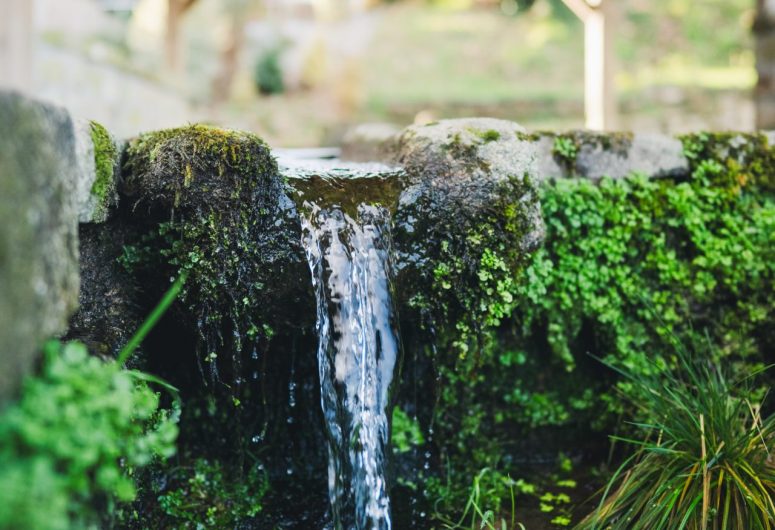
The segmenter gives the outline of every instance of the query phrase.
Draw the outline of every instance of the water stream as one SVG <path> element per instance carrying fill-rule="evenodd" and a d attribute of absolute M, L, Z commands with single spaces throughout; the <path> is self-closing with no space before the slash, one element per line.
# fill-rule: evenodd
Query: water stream
<path fill-rule="evenodd" d="M 317 186 L 337 188 L 344 193 L 316 193 L 303 204 L 302 241 L 310 268 L 317 303 L 318 363 L 322 406 L 328 442 L 328 485 L 333 522 L 335 530 L 387 530 L 391 528 L 390 502 L 386 474 L 386 451 L 389 441 L 390 389 L 400 352 L 396 314 L 391 293 L 392 266 L 391 261 L 390 212 L 384 207 L 374 203 L 348 204 L 347 183 L 339 178 L 333 180 L 322 178 Z M 368 179 L 350 185 L 363 189 Z"/>

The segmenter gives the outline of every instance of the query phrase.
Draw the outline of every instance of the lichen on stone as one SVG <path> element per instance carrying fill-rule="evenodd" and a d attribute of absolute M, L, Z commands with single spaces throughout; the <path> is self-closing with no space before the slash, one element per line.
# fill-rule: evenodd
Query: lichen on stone
<path fill-rule="evenodd" d="M 496 130 L 492 129 L 483 130 L 474 127 L 470 127 L 469 131 L 480 138 L 484 142 L 489 142 L 496 141 L 500 139 L 500 132 Z"/>

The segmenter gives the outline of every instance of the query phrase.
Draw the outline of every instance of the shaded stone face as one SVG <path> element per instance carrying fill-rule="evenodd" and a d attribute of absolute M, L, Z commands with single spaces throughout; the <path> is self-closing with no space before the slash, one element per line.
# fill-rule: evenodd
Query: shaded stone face
<path fill-rule="evenodd" d="M 144 134 L 128 143 L 123 170 L 121 215 L 125 223 L 134 225 L 142 236 L 131 244 L 138 276 L 146 291 L 165 292 L 170 280 L 184 270 L 189 274 L 181 295 L 177 318 L 194 330 L 199 338 L 197 359 L 214 382 L 225 372 L 238 381 L 242 353 L 252 351 L 260 338 L 272 335 L 274 327 L 299 326 L 304 317 L 298 307 L 309 307 L 308 318 L 314 319 L 308 277 L 300 244 L 301 238 L 298 217 L 268 146 L 254 134 L 198 125 Z"/>
<path fill-rule="evenodd" d="M 22 378 L 29 370 L 44 340 L 61 333 L 66 329 L 68 317 L 76 307 L 79 287 L 77 235 L 77 211 L 74 190 L 76 161 L 74 128 L 70 116 L 61 109 L 28 100 L 17 94 L 0 92 L 0 356 L 0 402 L 8 398 L 17 388 Z"/>
<path fill-rule="evenodd" d="M 140 307 L 137 282 L 121 263 L 123 247 L 131 242 L 136 235 L 133 228 L 115 219 L 104 223 L 89 223 L 79 225 L 79 240 L 81 287 L 79 295 L 79 307 L 70 322 L 67 339 L 75 339 L 85 343 L 93 354 L 115 357 L 147 315 L 147 310 Z M 131 366 L 142 366 L 142 356 L 137 353 L 131 359 Z"/>

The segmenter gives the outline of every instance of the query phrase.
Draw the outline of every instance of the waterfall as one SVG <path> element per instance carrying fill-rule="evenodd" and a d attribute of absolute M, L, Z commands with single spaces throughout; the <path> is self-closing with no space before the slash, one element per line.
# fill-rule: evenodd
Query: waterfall
<path fill-rule="evenodd" d="M 318 341 L 317 355 L 321 405 L 328 448 L 328 490 L 334 530 L 391 530 L 391 507 L 386 476 L 386 459 L 390 433 L 390 401 L 391 385 L 399 363 L 400 349 L 396 312 L 392 295 L 392 260 L 391 213 L 397 206 L 404 176 L 402 170 L 378 164 L 349 163 L 336 160 L 286 158 L 279 161 L 284 177 L 294 180 L 295 200 L 301 213 L 302 243 L 310 269 L 317 308 L 316 322 Z"/>
<path fill-rule="evenodd" d="M 387 209 L 362 203 L 348 212 L 337 206 L 322 207 L 308 202 L 304 205 L 308 213 L 302 221 L 303 242 L 311 272 L 317 302 L 318 362 L 321 391 L 321 404 L 326 424 L 329 454 L 328 477 L 331 508 L 335 530 L 387 530 L 391 528 L 390 503 L 385 473 L 385 453 L 389 440 L 389 398 L 390 386 L 399 356 L 399 346 L 394 305 L 391 297 L 390 216 Z"/>

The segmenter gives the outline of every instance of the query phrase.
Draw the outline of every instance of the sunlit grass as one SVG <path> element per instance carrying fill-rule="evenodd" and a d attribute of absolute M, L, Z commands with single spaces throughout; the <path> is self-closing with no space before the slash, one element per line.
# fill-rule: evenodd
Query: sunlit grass
<path fill-rule="evenodd" d="M 761 417 L 760 404 L 748 401 L 748 382 L 730 382 L 723 370 L 703 360 L 696 360 L 679 348 L 678 370 L 651 377 L 622 371 L 622 375 L 630 380 L 636 390 L 631 400 L 639 412 L 637 427 L 644 431 L 643 439 L 616 439 L 635 446 L 637 451 L 621 465 L 608 485 L 598 508 L 578 526 L 578 530 L 762 530 L 775 526 L 775 461 L 770 451 L 775 430 L 775 416 Z"/>

